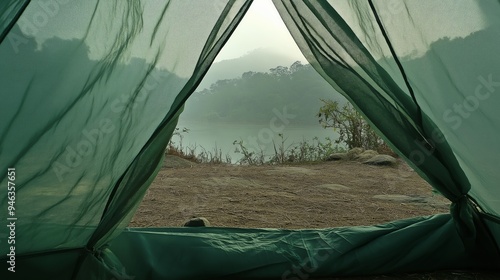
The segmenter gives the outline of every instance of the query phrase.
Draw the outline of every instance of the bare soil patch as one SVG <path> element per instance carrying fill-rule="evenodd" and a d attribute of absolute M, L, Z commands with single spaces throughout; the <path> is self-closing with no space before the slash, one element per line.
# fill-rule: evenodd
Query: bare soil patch
<path fill-rule="evenodd" d="M 180 226 L 191 217 L 206 217 L 212 226 L 258 228 L 285 228 L 289 229 L 316 228 L 377 224 L 410 217 L 449 212 L 449 202 L 438 194 L 432 192 L 432 188 L 403 162 L 399 161 L 396 167 L 367 165 L 352 161 L 325 162 L 312 164 L 269 166 L 241 166 L 198 164 L 180 161 L 171 157 L 159 173 L 142 202 L 130 225 L 134 227 L 163 227 Z"/>

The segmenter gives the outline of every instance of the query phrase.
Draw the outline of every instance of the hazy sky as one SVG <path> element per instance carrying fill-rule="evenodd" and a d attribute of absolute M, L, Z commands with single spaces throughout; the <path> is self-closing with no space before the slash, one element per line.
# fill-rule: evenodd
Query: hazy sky
<path fill-rule="evenodd" d="M 306 61 L 287 29 L 271 0 L 255 0 L 233 34 L 219 54 L 215 61 L 217 61 L 239 57 L 254 49 L 263 48 L 289 56 L 295 60 Z"/>
<path fill-rule="evenodd" d="M 416 41 L 403 35 L 408 32 L 408 27 L 401 24 L 393 25 L 393 31 L 399 30 L 403 43 L 399 44 L 400 54 L 407 55 L 411 53 L 420 55 L 427 51 L 427 45 L 441 38 L 445 35 L 451 38 L 458 37 L 464 37 L 486 25 L 478 12 L 480 8 L 476 2 L 465 0 L 450 0 L 446 1 L 420 0 L 424 4 L 419 6 L 411 4 L 414 18 L 426 18 L 426 21 L 420 21 L 419 29 L 427 35 L 427 41 L 420 37 Z M 307 62 L 299 50 L 274 6 L 271 0 L 255 0 L 242 21 L 217 58 L 216 61 L 239 57 L 254 49 L 264 48 L 290 56 L 296 60 Z M 330 1 L 347 22 L 354 25 L 354 30 L 360 37 L 364 32 L 356 26 L 357 22 L 353 20 L 356 16 L 352 8 L 353 3 L 348 0 L 336 0 Z M 387 0 L 379 11 L 384 19 L 389 22 L 396 20 L 398 16 L 405 16 L 405 10 L 402 2 L 397 0 Z M 430 8 L 434 13 L 424 13 Z M 465 10 L 467 16 L 463 17 Z"/>
<path fill-rule="evenodd" d="M 406 15 L 404 6 L 399 0 L 387 0 L 376 4 L 389 6 L 380 8 L 380 13 L 386 23 L 407 17 L 426 18 L 419 22 L 418 30 L 426 34 L 426 40 L 410 38 L 399 36 L 399 52 L 404 55 L 415 52 L 424 53 L 427 49 L 427 45 L 444 36 L 455 37 L 463 37 L 484 26 L 480 17 L 481 13 L 475 13 L 480 9 L 476 1 L 460 0 L 449 0 L 445 1 L 423 0 L 416 2 L 408 2 L 409 6 L 415 5 L 411 15 Z M 216 59 L 217 61 L 239 57 L 255 49 L 262 48 L 285 55 L 290 57 L 292 61 L 298 60 L 306 62 L 276 10 L 271 0 L 255 0 L 234 33 Z M 81 13 L 83 9 L 92 10 L 96 0 L 72 1 L 66 4 L 58 6 L 57 11 L 46 14 L 38 1 L 31 3 L 19 21 L 22 30 L 31 35 L 35 34 L 39 44 L 53 35 L 65 39 L 78 38 L 82 37 L 85 31 L 80 25 L 86 25 L 89 19 L 89 14 Z M 366 5 L 364 1 L 356 2 L 345 0 L 335 0 L 331 2 L 348 23 L 352 24 L 354 30 L 358 36 L 363 37 L 365 32 L 358 27 L 360 22 L 356 22 L 356 9 L 352 9 L 352 5 Z M 193 2 L 183 1 L 178 1 L 169 6 L 175 11 L 175 3 L 179 6 L 178 17 L 169 17 L 168 21 L 170 25 L 180 24 L 188 30 L 192 30 L 189 25 L 197 22 L 186 19 L 183 12 Z M 411 29 L 412 20 L 407 20 L 405 25 L 400 22 L 391 25 L 392 31 L 398 34 L 416 34 Z M 191 32 L 178 28 L 174 28 L 165 34 L 175 34 L 179 38 L 190 36 Z M 164 0 L 148 0 L 150 8 L 164 5 Z M 152 55 L 144 52 L 144 47 L 137 47 L 133 56 L 139 54 L 147 57 Z M 155 18 L 144 17 L 145 24 L 156 24 Z M 42 26 L 36 26 L 32 23 L 26 24 L 31 20 L 44 21 Z M 174 50 L 180 52 L 190 44 L 187 43 Z M 211 13 L 194 14 L 199 18 Z M 45 19 L 37 17 L 37 13 L 45 14 Z M 109 27 L 103 18 L 103 26 Z M 427 13 L 430 9 L 434 13 Z M 93 53 L 99 52 L 92 49 Z M 163 25 L 168 29 L 169 25 Z"/>

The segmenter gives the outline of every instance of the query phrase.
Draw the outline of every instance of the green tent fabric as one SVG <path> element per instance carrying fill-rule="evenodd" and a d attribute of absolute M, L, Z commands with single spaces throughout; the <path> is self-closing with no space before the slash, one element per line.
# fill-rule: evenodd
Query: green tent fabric
<path fill-rule="evenodd" d="M 43 254 L 45 259 L 48 252 L 62 252 L 79 248 L 85 252 L 67 270 L 76 276 L 89 255 L 98 254 L 103 245 L 127 225 L 149 184 L 158 170 L 165 147 L 173 131 L 183 103 L 199 82 L 251 3 L 240 1 L 214 1 L 201 4 L 194 10 L 192 2 L 178 1 L 141 2 L 137 1 L 47 1 L 30 3 L 0 45 L 2 96 L 0 134 L 1 169 L 16 168 L 16 256 L 20 258 Z M 4 265 L 10 248 L 3 238 L 1 250 Z M 7 210 L 7 193 L 2 191 L 1 204 Z M 37 274 L 30 266 L 38 266 L 34 261 L 23 271 Z M 7 172 L 0 176 L 1 183 L 7 187 Z M 2 220 L 6 220 L 7 211 L 2 211 Z"/>
<path fill-rule="evenodd" d="M 429 271 L 459 267 L 463 269 L 474 268 L 488 269 L 495 264 L 490 261 L 478 258 L 472 258 L 464 253 L 460 238 L 455 229 L 450 215 L 438 215 L 434 216 L 403 220 L 379 226 L 308 230 L 238 229 L 224 228 L 132 229 L 123 233 L 112 245 L 111 250 L 120 255 L 125 255 L 131 252 L 141 252 L 137 260 L 129 259 L 125 266 L 130 269 L 130 274 L 140 278 L 167 279 L 304 279 L 337 275 L 356 275 L 393 273 L 409 271 Z M 149 260 L 152 256 L 163 264 L 152 267 Z"/>
<path fill-rule="evenodd" d="M 424 24 L 428 19 L 428 8 L 434 5 L 436 9 L 468 9 L 450 2 L 429 5 L 400 2 L 399 13 L 388 13 L 391 3 L 380 1 L 375 3 L 371 1 L 337 2 L 333 5 L 322 1 L 275 1 L 294 38 L 312 65 L 338 90 L 342 93 L 366 116 L 368 121 L 381 133 L 389 144 L 403 157 L 433 186 L 453 202 L 452 211 L 460 233 L 466 243 L 475 243 L 475 228 L 473 216 L 474 207 L 471 198 L 487 213 L 498 215 L 498 190 L 493 172 L 495 159 L 490 157 L 495 145 L 482 144 L 489 149 L 480 150 L 475 154 L 467 153 L 467 159 L 485 168 L 473 175 L 493 179 L 486 188 L 478 181 L 470 195 L 472 174 L 465 174 L 467 163 L 459 162 L 460 152 L 465 150 L 462 139 L 471 138 L 464 121 L 459 129 L 447 124 L 447 113 L 454 102 L 466 103 L 472 87 L 478 84 L 477 77 L 485 70 L 490 80 L 498 70 L 493 67 L 481 71 L 461 61 L 465 53 L 469 53 L 462 44 L 480 44 L 476 42 L 462 42 L 466 40 L 475 41 L 478 37 L 450 40 L 439 43 L 448 45 L 437 50 L 429 37 L 436 36 L 435 32 L 423 32 Z M 483 20 L 490 24 L 481 37 L 482 47 L 491 49 L 499 40 L 498 31 L 491 31 L 499 27 L 497 17 L 483 16 Z M 484 114 L 470 114 L 478 119 L 470 124 L 499 120 L 494 111 Z M 474 62 L 485 66 L 496 58 L 483 56 Z M 421 53 L 410 55 L 398 55 L 396 50 L 403 51 L 410 48 Z M 498 3 L 485 2 L 483 9 L 498 9 Z M 442 32 L 447 32 L 446 17 L 438 17 L 436 21 L 442 21 Z M 443 67 L 441 53 L 451 62 L 452 67 Z M 471 81 L 462 89 L 454 80 Z M 462 99 L 455 98 L 451 92 L 458 92 Z M 463 149 L 458 149 L 451 145 L 461 145 Z M 385 28 L 384 22 L 393 22 Z M 350 25 L 344 18 L 354 22 Z M 469 28 L 480 28 L 480 26 L 469 26 Z M 493 135 L 485 139 L 496 139 Z M 429 89 L 429 83 L 436 87 Z M 406 44 L 411 39 L 411 46 Z M 382 15 L 377 11 L 385 11 Z M 479 7 L 484 2 L 478 2 Z"/>
<path fill-rule="evenodd" d="M 500 58 L 496 52 L 500 37 L 500 3 L 496 1 L 345 1 L 273 1 L 287 27 L 307 59 L 334 88 L 348 98 L 378 132 L 422 177 L 453 202 L 449 214 L 415 218 L 374 226 L 326 229 L 282 230 L 275 229 L 173 228 L 125 229 L 161 165 L 164 149 L 173 132 L 184 103 L 200 82 L 212 62 L 250 6 L 251 1 L 49 1 L 4 1 L 0 6 L 0 162 L 1 170 L 16 169 L 16 201 L 12 216 L 7 210 L 10 195 L 2 190 L 0 219 L 15 218 L 15 273 L 8 271 L 12 251 L 8 245 L 8 233 L 0 236 L 0 260 L 5 264 L 0 273 L 2 279 L 219 279 L 301 279 L 305 277 L 427 271 L 443 269 L 498 269 L 500 265 L 500 191 L 495 164 L 500 152 L 495 143 L 500 126 L 496 105 L 500 104 Z M 0 177 L 1 186 L 7 186 L 10 179 L 5 171 Z"/>
<path fill-rule="evenodd" d="M 0 18 L 0 43 L 4 39 L 8 32 L 16 22 L 18 18 L 22 13 L 25 8 L 26 8 L 29 1 L 8 0 L 0 2 L 0 12 L 1 10 Z"/>

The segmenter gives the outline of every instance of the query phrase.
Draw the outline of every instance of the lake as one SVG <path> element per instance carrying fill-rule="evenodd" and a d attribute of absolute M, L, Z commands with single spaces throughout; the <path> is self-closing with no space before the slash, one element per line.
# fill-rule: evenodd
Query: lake
<path fill-rule="evenodd" d="M 216 123 L 185 121 L 179 120 L 178 128 L 182 129 L 186 128 L 190 130 L 186 133 L 182 133 L 182 143 L 183 147 L 196 148 L 196 152 L 198 153 L 204 150 L 213 152 L 216 147 L 222 151 L 223 159 L 227 154 L 235 164 L 243 156 L 239 153 L 235 153 L 236 146 L 232 142 L 242 140 L 245 146 L 249 150 L 257 153 L 262 149 L 265 155 L 269 156 L 274 154 L 273 140 L 278 146 L 282 140 L 279 134 L 282 134 L 285 141 L 284 147 L 287 147 L 292 144 L 297 144 L 303 141 L 307 141 L 311 142 L 315 136 L 323 142 L 327 136 L 335 140 L 339 136 L 331 129 L 323 129 L 320 124 L 314 125 L 301 125 L 285 124 L 276 125 L 272 123 L 259 125 L 251 124 Z M 172 141 L 177 145 L 179 142 L 179 136 L 174 135 Z"/>

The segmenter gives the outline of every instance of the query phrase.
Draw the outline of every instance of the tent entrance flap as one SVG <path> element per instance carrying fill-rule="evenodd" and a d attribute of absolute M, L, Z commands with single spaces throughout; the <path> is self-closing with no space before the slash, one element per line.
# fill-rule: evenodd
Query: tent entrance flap
<path fill-rule="evenodd" d="M 180 1 L 117 1 L 78 0 L 22 1 L 6 0 L 0 7 L 0 170 L 15 169 L 15 211 L 6 212 L 14 197 L 11 190 L 0 192 L 1 218 L 15 215 L 15 257 L 18 262 L 16 278 L 57 276 L 81 279 L 120 277 L 131 273 L 139 279 L 218 277 L 292 277 L 296 267 L 306 268 L 315 276 L 353 275 L 446 269 L 498 268 L 500 241 L 500 189 L 498 183 L 500 79 L 500 16 L 500 1 L 386 1 L 368 0 L 338 1 L 272 0 L 280 15 L 303 54 L 319 74 L 354 105 L 381 137 L 427 181 L 453 203 L 449 214 L 415 218 L 376 226 L 310 230 L 206 228 L 202 229 L 126 229 L 144 194 L 160 168 L 164 149 L 174 130 L 183 106 L 253 2 L 248 0 Z M 7 263 L 13 250 L 6 243 L 6 235 L 0 235 L 0 261 Z M 11 186 L 14 177 L 3 171 L 0 175 L 0 186 Z M 0 274 L 2 278 L 12 277 L 5 268 Z"/>

